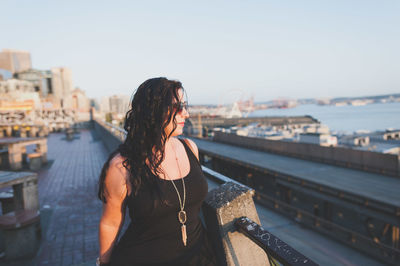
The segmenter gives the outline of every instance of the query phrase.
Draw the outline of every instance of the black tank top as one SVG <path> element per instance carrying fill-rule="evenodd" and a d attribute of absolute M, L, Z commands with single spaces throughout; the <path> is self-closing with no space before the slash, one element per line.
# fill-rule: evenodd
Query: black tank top
<path fill-rule="evenodd" d="M 168 205 L 158 200 L 154 201 L 156 192 L 147 185 L 143 184 L 137 194 L 132 193 L 126 200 L 129 211 L 131 222 L 118 244 L 114 247 L 111 258 L 112 265 L 161 265 L 173 264 L 178 265 L 197 253 L 202 241 L 204 230 L 201 222 L 199 216 L 200 209 L 203 201 L 207 194 L 208 188 L 207 182 L 204 176 L 199 162 L 191 150 L 184 141 L 180 139 L 184 146 L 190 163 L 190 171 L 184 178 L 186 190 L 186 203 L 184 209 L 187 214 L 186 231 L 187 229 L 187 245 L 183 246 L 181 231 L 181 225 L 178 220 L 178 213 L 180 209 L 178 197 L 175 188 L 170 180 L 164 180 L 158 177 L 156 177 L 162 191 L 163 198 L 167 200 Z M 183 188 L 181 178 L 174 181 L 182 198 L 183 195 Z"/>

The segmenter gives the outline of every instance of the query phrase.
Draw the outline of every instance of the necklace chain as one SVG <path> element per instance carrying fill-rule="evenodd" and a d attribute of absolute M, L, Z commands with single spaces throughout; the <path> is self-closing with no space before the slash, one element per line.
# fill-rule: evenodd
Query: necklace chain
<path fill-rule="evenodd" d="M 183 203 L 180 194 L 173 180 L 171 178 L 170 180 L 172 183 L 177 193 L 179 201 L 181 211 L 185 210 L 184 209 L 186 199 L 186 195 L 185 186 L 184 178 L 181 178 L 182 182 L 183 190 Z M 175 159 L 178 167 L 180 177 L 181 175 L 181 171 L 177 156 L 175 148 L 171 145 L 173 149 L 175 155 Z"/>
<path fill-rule="evenodd" d="M 187 236 L 186 227 L 185 223 L 187 218 L 186 213 L 184 210 L 186 198 L 186 194 L 184 178 L 182 176 L 183 195 L 183 203 L 180 194 L 173 180 L 174 179 L 170 179 L 177 193 L 179 201 L 180 209 L 178 213 L 178 219 L 181 224 L 181 228 L 182 240 L 184 246 L 186 246 L 187 242 Z M 177 155 L 175 148 L 171 143 L 173 151 L 174 151 L 175 157 L 179 172 L 180 178 L 181 176 L 181 171 Z"/>

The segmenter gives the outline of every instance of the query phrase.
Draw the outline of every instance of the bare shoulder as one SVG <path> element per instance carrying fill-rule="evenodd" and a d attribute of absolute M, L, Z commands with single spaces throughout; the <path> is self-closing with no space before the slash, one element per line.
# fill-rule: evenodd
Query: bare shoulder
<path fill-rule="evenodd" d="M 110 196 L 115 196 L 119 197 L 123 195 L 124 198 L 128 189 L 129 191 L 128 185 L 129 187 L 128 176 L 128 170 L 124 167 L 123 163 L 126 159 L 119 154 L 111 160 L 106 176 L 105 183 Z"/>
<path fill-rule="evenodd" d="M 126 158 L 122 156 L 119 153 L 115 155 L 110 162 L 110 166 L 119 168 L 123 167 L 123 163 L 126 159 Z"/>
<path fill-rule="evenodd" d="M 199 155 L 198 148 L 194 141 L 190 139 L 186 138 L 187 141 L 190 146 L 190 147 L 197 158 L 199 158 Z"/>

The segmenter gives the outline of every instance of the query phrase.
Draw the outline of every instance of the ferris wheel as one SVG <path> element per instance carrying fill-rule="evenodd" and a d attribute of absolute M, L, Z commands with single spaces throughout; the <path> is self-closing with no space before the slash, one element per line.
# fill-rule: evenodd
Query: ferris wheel
<path fill-rule="evenodd" d="M 247 117 L 250 113 L 254 111 L 254 101 L 253 96 L 250 96 L 249 93 L 241 89 L 232 89 L 230 90 L 221 92 L 218 101 L 218 105 L 216 111 L 216 115 L 217 115 L 229 118 L 238 117 Z"/>

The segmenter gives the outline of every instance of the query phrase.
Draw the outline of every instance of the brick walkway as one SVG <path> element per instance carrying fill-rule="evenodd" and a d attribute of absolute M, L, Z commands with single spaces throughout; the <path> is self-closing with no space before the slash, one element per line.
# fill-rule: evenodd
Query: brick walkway
<path fill-rule="evenodd" d="M 29 261 L 15 261 L 11 263 L 0 262 L 3 265 L 49 265 L 53 266 L 62 265 L 78 265 L 88 261 L 93 265 L 98 253 L 98 224 L 101 213 L 101 203 L 97 198 L 97 181 L 102 165 L 107 157 L 107 151 L 99 138 L 98 140 L 92 131 L 82 130 L 80 134 L 76 134 L 74 140 L 69 142 L 65 140 L 65 134 L 59 133 L 51 134 L 48 139 L 48 153 L 49 165 L 39 172 L 39 193 L 41 212 L 41 220 L 43 231 L 41 245 L 36 257 Z"/>
<path fill-rule="evenodd" d="M 97 181 L 102 165 L 106 159 L 107 152 L 103 144 L 91 131 L 83 130 L 72 142 L 65 141 L 65 134 L 52 134 L 48 140 L 49 153 L 48 158 L 55 161 L 50 168 L 39 173 L 39 195 L 41 208 L 48 208 L 52 211 L 44 241 L 36 259 L 36 265 L 64 265 L 79 264 L 86 261 L 94 261 L 98 254 L 98 224 L 101 213 L 101 203 L 97 198 Z"/>

